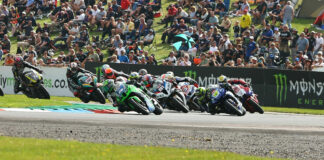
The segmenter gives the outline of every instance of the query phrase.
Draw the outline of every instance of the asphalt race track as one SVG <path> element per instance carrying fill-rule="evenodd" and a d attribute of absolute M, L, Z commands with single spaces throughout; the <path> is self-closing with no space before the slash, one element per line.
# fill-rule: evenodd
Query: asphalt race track
<path fill-rule="evenodd" d="M 161 116 L 151 115 L 145 116 L 132 112 L 121 114 L 97 114 L 61 113 L 11 112 L 8 111 L 4 112 L 0 112 L 0 135 L 7 136 L 29 137 L 63 139 L 69 139 L 91 142 L 136 145 L 144 145 L 165 146 L 204 149 L 235 152 L 243 154 L 272 157 L 299 159 L 324 159 L 324 116 L 270 113 L 260 114 L 248 114 L 242 117 L 231 116 L 224 114 L 212 116 L 206 113 L 195 112 L 186 114 L 170 111 L 166 111 Z"/>

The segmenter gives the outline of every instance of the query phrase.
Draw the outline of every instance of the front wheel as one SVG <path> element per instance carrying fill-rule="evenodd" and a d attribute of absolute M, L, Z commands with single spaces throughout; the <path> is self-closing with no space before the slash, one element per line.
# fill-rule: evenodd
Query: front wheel
<path fill-rule="evenodd" d="M 255 111 L 259 112 L 261 114 L 265 113 L 264 112 L 260 105 L 256 103 L 253 99 L 249 99 L 248 102 L 248 104 L 252 106 L 253 107 Z"/>
<path fill-rule="evenodd" d="M 99 89 L 96 89 L 94 92 L 95 99 L 100 103 L 103 104 L 107 103 L 106 102 L 105 96 L 103 94 Z"/>
<path fill-rule="evenodd" d="M 4 94 L 1 88 L 0 89 L 0 96 L 4 96 Z"/>
<path fill-rule="evenodd" d="M 135 110 L 136 111 L 139 113 L 142 113 L 143 115 L 147 115 L 151 112 L 146 108 L 146 106 L 141 104 L 134 99 L 129 99 L 128 101 L 129 105 L 131 105 Z"/>
<path fill-rule="evenodd" d="M 152 112 L 156 115 L 161 115 L 163 113 L 163 109 L 161 105 L 157 102 L 156 103 L 158 104 L 155 104 L 155 110 Z"/>
<path fill-rule="evenodd" d="M 187 105 L 183 103 L 181 99 L 178 95 L 176 95 L 171 99 L 173 106 L 174 104 L 176 108 L 185 113 L 188 113 L 189 111 L 189 107 L 185 106 Z"/>
<path fill-rule="evenodd" d="M 241 110 L 232 104 L 229 100 L 228 98 L 227 100 L 225 100 L 224 104 L 225 106 L 230 112 L 239 116 L 242 116 L 246 113 L 244 107 L 243 109 L 243 106 Z"/>
<path fill-rule="evenodd" d="M 41 99 L 50 99 L 50 96 L 48 92 L 44 87 L 43 85 L 39 85 L 38 90 L 38 98 Z"/>

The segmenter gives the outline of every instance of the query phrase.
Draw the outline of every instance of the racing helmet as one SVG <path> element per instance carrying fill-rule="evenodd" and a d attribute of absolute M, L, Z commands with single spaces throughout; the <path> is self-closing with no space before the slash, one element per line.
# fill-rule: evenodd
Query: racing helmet
<path fill-rule="evenodd" d="M 139 73 L 139 75 L 143 76 L 149 73 L 147 71 L 146 69 L 140 69 L 138 73 Z"/>
<path fill-rule="evenodd" d="M 225 75 L 222 75 L 218 77 L 217 80 L 218 83 L 226 83 L 228 79 Z"/>
<path fill-rule="evenodd" d="M 153 83 L 153 77 L 152 76 L 147 74 L 148 75 L 144 75 L 142 79 L 143 84 L 146 86 Z"/>
<path fill-rule="evenodd" d="M 160 77 L 164 80 L 173 80 L 173 78 L 174 78 L 172 74 L 164 74 Z"/>
<path fill-rule="evenodd" d="M 174 72 L 170 71 L 166 72 L 166 74 L 169 74 L 173 76 L 174 78 Z"/>
<path fill-rule="evenodd" d="M 136 72 L 131 72 L 129 78 L 131 80 L 138 80 L 139 78 L 139 74 Z"/>
<path fill-rule="evenodd" d="M 70 65 L 70 70 L 71 68 L 72 73 L 76 73 L 78 69 L 78 64 L 76 62 L 72 62 Z"/>
<path fill-rule="evenodd" d="M 104 64 L 101 69 L 102 73 L 105 73 L 105 71 L 108 67 L 109 68 L 111 67 L 107 64 Z"/>
<path fill-rule="evenodd" d="M 204 87 L 200 87 L 198 88 L 197 88 L 195 92 L 195 96 L 200 97 L 204 96 L 206 93 L 206 88 Z"/>
<path fill-rule="evenodd" d="M 106 68 L 104 74 L 106 78 L 111 79 L 115 78 L 114 77 L 114 72 L 111 68 L 107 68 L 107 70 Z"/>
<path fill-rule="evenodd" d="M 21 66 L 23 64 L 23 60 L 24 61 L 22 56 L 17 56 L 14 58 L 14 62 L 16 66 Z"/>

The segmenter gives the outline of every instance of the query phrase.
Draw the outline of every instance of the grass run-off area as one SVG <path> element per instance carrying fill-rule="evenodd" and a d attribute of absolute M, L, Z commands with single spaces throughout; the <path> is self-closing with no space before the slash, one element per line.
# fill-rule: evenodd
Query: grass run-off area
<path fill-rule="evenodd" d="M 267 112 L 271 112 L 288 113 L 305 114 L 322 115 L 324 115 L 324 110 L 316 109 L 312 109 L 296 108 L 290 108 L 274 107 L 263 107 L 264 111 Z"/>
<path fill-rule="evenodd" d="M 120 145 L 104 144 L 88 143 L 73 141 L 52 140 L 44 139 L 22 138 L 1 137 L 0 138 L 0 151 L 1 159 L 21 159 L 19 160 L 30 159 L 36 160 L 47 159 L 72 160 L 74 159 L 83 160 L 105 160 L 109 159 L 114 160 L 124 160 L 128 159 L 135 160 L 178 160 L 182 159 L 201 160 L 266 160 L 272 158 L 266 158 L 250 156 L 241 155 L 233 153 L 212 151 L 198 150 L 162 147 L 144 146 L 132 146 Z M 273 154 L 273 151 L 269 151 L 269 155 Z M 177 143 L 175 142 L 170 139 L 170 143 Z"/>
<path fill-rule="evenodd" d="M 65 101 L 80 101 L 80 100 L 76 98 L 66 97 L 54 97 L 52 96 L 50 100 L 38 99 L 34 99 L 26 97 L 28 96 L 22 95 L 6 95 L 2 97 L 0 97 L 0 107 L 13 108 L 33 107 L 36 106 L 45 106 L 68 105 L 72 105 L 69 103 Z"/>

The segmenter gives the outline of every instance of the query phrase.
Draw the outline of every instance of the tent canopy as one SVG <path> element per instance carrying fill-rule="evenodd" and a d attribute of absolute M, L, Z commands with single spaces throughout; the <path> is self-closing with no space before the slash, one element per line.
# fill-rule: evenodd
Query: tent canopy
<path fill-rule="evenodd" d="M 319 16 L 322 12 L 324 9 L 324 0 L 303 0 L 302 4 L 301 5 L 301 9 L 299 14 L 298 17 L 303 18 L 315 18 Z"/>

